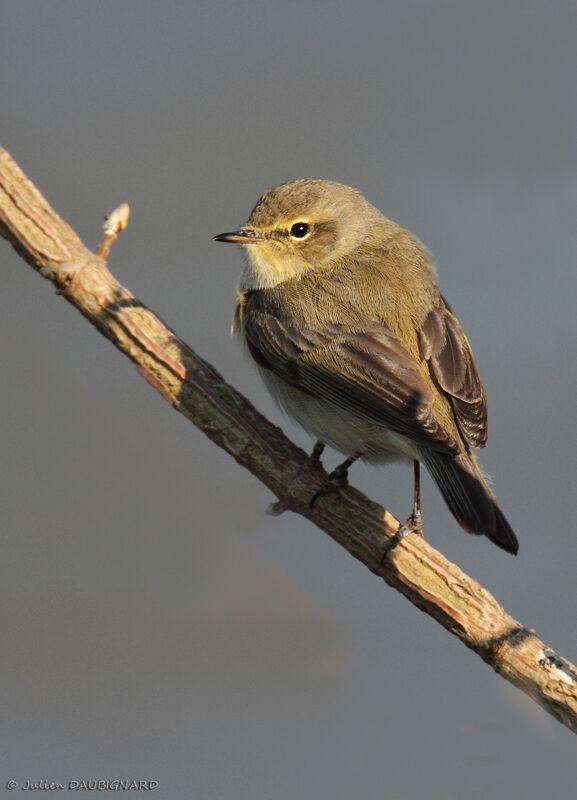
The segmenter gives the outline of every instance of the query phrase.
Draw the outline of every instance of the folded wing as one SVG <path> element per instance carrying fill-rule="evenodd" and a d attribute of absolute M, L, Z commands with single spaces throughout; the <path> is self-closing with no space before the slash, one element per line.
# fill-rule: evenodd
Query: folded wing
<path fill-rule="evenodd" d="M 464 440 L 473 447 L 484 447 L 487 439 L 487 407 L 485 394 L 469 343 L 456 317 L 447 302 L 441 297 L 442 304 L 436 306 L 429 312 L 419 333 L 422 356 L 429 362 L 432 373 L 440 386 L 450 398 L 458 426 Z"/>
<path fill-rule="evenodd" d="M 442 425 L 432 411 L 433 392 L 422 375 L 419 363 L 402 345 L 396 335 L 382 324 L 375 323 L 358 330 L 346 331 L 340 326 L 327 325 L 318 329 L 295 327 L 259 309 L 252 313 L 248 309 L 243 323 L 249 351 L 260 366 L 269 369 L 293 386 L 315 397 L 324 399 L 359 417 L 382 425 L 438 452 L 454 455 L 463 448 Z"/>

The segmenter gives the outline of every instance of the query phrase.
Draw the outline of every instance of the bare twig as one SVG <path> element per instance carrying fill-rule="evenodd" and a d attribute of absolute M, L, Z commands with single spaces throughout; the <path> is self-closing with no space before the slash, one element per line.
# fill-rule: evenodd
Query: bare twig
<path fill-rule="evenodd" d="M 130 209 L 128 203 L 123 203 L 110 214 L 105 217 L 103 228 L 104 235 L 103 240 L 97 252 L 97 256 L 106 261 L 111 246 L 116 240 L 120 232 L 125 229 L 128 223 L 130 214 Z"/>
<path fill-rule="evenodd" d="M 224 382 L 220 375 L 111 275 L 103 259 L 123 222 L 114 219 L 97 256 L 88 250 L 65 222 L 55 212 L 5 151 L 0 150 L 0 232 L 32 267 L 54 283 L 58 291 L 135 363 L 138 370 L 169 402 L 264 483 L 279 499 L 273 510 L 289 509 L 308 518 L 379 576 L 439 622 L 509 681 L 517 686 L 569 728 L 577 733 L 577 669 L 542 643 L 534 633 L 509 616 L 487 591 L 418 536 L 406 538 L 382 564 L 383 544 L 400 528 L 397 519 L 350 486 L 310 507 L 309 500 L 327 477 L 318 460 L 312 460 L 255 410 L 249 401 Z"/>

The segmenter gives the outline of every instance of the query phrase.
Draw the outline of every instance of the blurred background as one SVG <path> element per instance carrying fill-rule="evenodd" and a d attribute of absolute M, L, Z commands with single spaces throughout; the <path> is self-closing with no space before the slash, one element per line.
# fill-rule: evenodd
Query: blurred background
<path fill-rule="evenodd" d="M 328 177 L 354 186 L 387 215 L 415 232 L 436 255 L 440 285 L 471 340 L 489 398 L 489 444 L 481 459 L 522 545 L 517 559 L 459 530 L 427 477 L 423 501 L 426 539 L 490 590 L 506 609 L 560 654 L 577 661 L 576 613 L 575 452 L 577 233 L 577 9 L 573 2 L 422 0 L 180 2 L 4 0 L 0 33 L 1 142 L 90 248 L 97 248 L 103 216 L 126 199 L 133 217 L 109 258 L 112 272 L 304 448 L 312 443 L 275 408 L 229 331 L 242 253 L 212 242 L 213 235 L 242 223 L 264 190 L 293 177 Z M 3 290 L 0 311 L 2 457 L 0 498 L 1 792 L 7 780 L 157 779 L 159 798 L 299 798 L 429 800 L 576 796 L 575 736 L 492 672 L 480 659 L 366 570 L 319 531 L 295 515 L 265 516 L 271 494 L 167 405 L 105 339 L 0 240 Z M 350 481 L 403 519 L 411 509 L 412 477 L 409 467 L 354 467 Z"/>

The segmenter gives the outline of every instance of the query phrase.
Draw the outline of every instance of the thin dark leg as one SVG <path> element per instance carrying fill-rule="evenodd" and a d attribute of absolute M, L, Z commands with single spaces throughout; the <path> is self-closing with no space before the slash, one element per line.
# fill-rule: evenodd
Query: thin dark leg
<path fill-rule="evenodd" d="M 346 485 L 348 476 L 348 470 L 353 463 L 361 456 L 355 455 L 348 458 L 338 466 L 329 474 L 328 478 L 323 487 L 314 494 L 309 504 L 310 508 L 313 508 L 316 502 L 322 495 L 332 493 L 337 493 L 342 487 Z M 314 457 L 317 446 L 316 444 L 312 457 Z"/>
<path fill-rule="evenodd" d="M 314 446 L 310 457 L 311 461 L 321 464 L 320 463 L 321 456 L 325 448 L 325 444 L 321 441 L 317 440 Z"/>
<path fill-rule="evenodd" d="M 420 507 L 420 463 L 418 460 L 414 460 L 413 464 L 414 468 L 414 498 L 413 509 L 411 515 L 407 521 L 406 525 L 410 522 L 412 530 L 409 532 L 414 532 L 422 534 L 422 517 Z"/>
<path fill-rule="evenodd" d="M 414 494 L 413 509 L 405 524 L 401 526 L 395 535 L 386 544 L 381 560 L 381 565 L 391 551 L 398 545 L 400 541 L 410 534 L 415 533 L 422 535 L 422 517 L 420 507 L 420 464 L 418 460 L 413 460 L 414 474 Z"/>

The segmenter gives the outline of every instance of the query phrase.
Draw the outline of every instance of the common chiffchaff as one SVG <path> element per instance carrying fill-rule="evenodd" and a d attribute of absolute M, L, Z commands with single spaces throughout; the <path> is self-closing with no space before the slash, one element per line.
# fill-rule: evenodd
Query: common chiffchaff
<path fill-rule="evenodd" d="M 485 446 L 487 431 L 486 397 L 468 341 L 454 313 L 437 288 L 430 254 L 417 237 L 385 217 L 356 190 L 335 182 L 305 179 L 285 183 L 267 192 L 256 204 L 246 224 L 237 231 L 216 235 L 215 240 L 242 244 L 246 255 L 233 324 L 246 344 L 269 391 L 287 413 L 316 438 L 346 455 L 345 469 L 358 457 L 375 464 L 405 458 L 415 462 L 416 502 L 410 524 L 418 524 L 418 461 L 427 467 L 459 525 L 468 533 L 483 534 L 506 551 L 516 554 L 519 544 L 477 465 L 470 448 Z"/>

